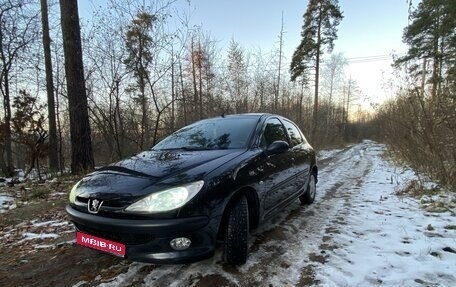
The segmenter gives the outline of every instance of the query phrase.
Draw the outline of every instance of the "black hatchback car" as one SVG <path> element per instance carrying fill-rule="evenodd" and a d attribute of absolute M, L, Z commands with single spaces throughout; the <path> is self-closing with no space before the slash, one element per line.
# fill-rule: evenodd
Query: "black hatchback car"
<path fill-rule="evenodd" d="M 311 204 L 315 197 L 318 171 L 315 152 L 296 125 L 284 117 L 267 114 L 239 114 L 202 120 L 183 128 L 168 136 L 150 150 L 97 170 L 83 178 L 72 188 L 66 209 L 76 228 L 78 244 L 127 258 L 134 261 L 158 263 L 186 263 L 213 257 L 217 241 L 223 242 L 223 259 L 230 264 L 243 264 L 247 260 L 249 231 L 299 197 L 302 203 Z"/>

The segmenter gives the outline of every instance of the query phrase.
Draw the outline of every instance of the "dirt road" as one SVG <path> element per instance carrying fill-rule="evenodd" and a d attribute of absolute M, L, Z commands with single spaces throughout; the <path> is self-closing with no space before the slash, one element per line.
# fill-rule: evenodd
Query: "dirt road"
<path fill-rule="evenodd" d="M 395 241 L 390 234 L 382 234 L 382 224 L 391 218 L 399 219 L 402 211 L 385 207 L 394 195 L 394 190 L 402 186 L 406 180 L 404 173 L 386 163 L 381 157 L 385 146 L 368 141 L 344 149 L 323 154 L 320 163 L 319 181 L 315 203 L 309 206 L 301 206 L 298 201 L 252 234 L 248 262 L 239 268 L 224 264 L 221 260 L 221 247 L 212 259 L 188 265 L 159 266 L 150 264 L 134 263 L 74 245 L 71 225 L 67 224 L 63 210 L 67 197 L 61 192 L 52 199 L 54 205 L 49 206 L 49 199 L 6 212 L 1 215 L 0 228 L 1 247 L 0 286 L 295 286 L 350 286 L 354 281 L 366 287 L 408 281 L 388 281 L 389 272 L 385 272 L 382 276 L 379 270 L 394 270 L 392 266 L 374 261 L 375 270 L 364 270 L 363 253 L 352 259 L 349 254 L 357 254 L 357 249 L 345 254 L 353 246 L 371 246 L 366 257 L 373 253 L 385 237 Z M 426 286 L 426 278 L 416 278 L 411 274 L 410 283 Z M 433 286 L 444 286 L 454 278 L 449 271 L 442 284 Z M 442 237 L 454 241 L 456 237 L 453 229 Z M 366 273 L 358 276 L 351 269 L 355 265 Z M 340 280 L 333 278 L 333 274 L 339 274 Z M 23 214 L 20 220 L 14 220 L 19 214 Z M 368 225 L 365 221 L 372 221 L 372 229 Z M 384 259 L 383 253 L 374 258 Z M 363 236 L 370 231 L 373 236 Z M 366 225 L 364 229 L 355 228 Z"/>

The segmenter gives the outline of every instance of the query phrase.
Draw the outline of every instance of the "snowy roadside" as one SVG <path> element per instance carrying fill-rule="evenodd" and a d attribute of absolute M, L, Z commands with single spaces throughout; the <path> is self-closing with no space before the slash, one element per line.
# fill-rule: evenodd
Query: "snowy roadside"
<path fill-rule="evenodd" d="M 403 170 L 381 159 L 383 146 L 369 143 L 369 147 L 366 151 L 371 157 L 371 168 L 361 184 L 341 192 L 351 195 L 345 201 L 349 207 L 344 215 L 344 222 L 338 233 L 329 241 L 340 246 L 332 252 L 325 263 L 317 267 L 317 277 L 324 286 L 455 286 L 456 278 L 456 233 L 455 229 L 456 217 L 450 212 L 432 213 L 421 209 L 420 202 L 412 198 L 398 196 L 394 194 L 417 176 L 409 170 Z"/>

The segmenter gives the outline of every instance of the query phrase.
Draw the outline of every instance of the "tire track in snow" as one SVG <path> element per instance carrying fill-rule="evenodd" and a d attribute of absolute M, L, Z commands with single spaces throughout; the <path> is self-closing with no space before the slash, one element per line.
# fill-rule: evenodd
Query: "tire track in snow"
<path fill-rule="evenodd" d="M 129 286 L 133 283 L 137 286 L 244 286 L 280 286 L 289 285 L 306 286 L 318 283 L 315 278 L 315 270 L 318 265 L 326 262 L 329 252 L 340 247 L 332 239 L 345 224 L 344 217 L 351 212 L 356 212 L 351 209 L 351 199 L 356 196 L 362 183 L 372 164 L 368 149 L 374 144 L 368 141 L 349 147 L 337 153 L 331 158 L 325 159 L 320 167 L 316 198 L 315 203 L 309 206 L 300 206 L 298 200 L 273 219 L 267 222 L 250 237 L 250 253 L 246 264 L 239 267 L 230 266 L 223 263 L 221 259 L 221 248 L 218 248 L 214 257 L 204 261 L 186 265 L 175 265 L 161 266 L 149 264 L 132 263 L 126 273 L 121 274 L 98 286 Z"/>

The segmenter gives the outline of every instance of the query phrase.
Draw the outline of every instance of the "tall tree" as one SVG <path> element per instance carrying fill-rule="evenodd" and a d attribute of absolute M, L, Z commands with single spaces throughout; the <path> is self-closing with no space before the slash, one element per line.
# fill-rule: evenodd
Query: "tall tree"
<path fill-rule="evenodd" d="M 291 80 L 294 81 L 299 77 L 306 77 L 307 70 L 314 65 L 315 69 L 314 96 L 313 122 L 312 127 L 312 139 L 315 140 L 316 130 L 318 119 L 318 106 L 319 76 L 320 62 L 325 46 L 330 53 L 334 47 L 334 42 L 337 38 L 337 27 L 343 18 L 342 13 L 338 4 L 338 0 L 309 0 L 307 9 L 303 17 L 304 21 L 301 34 L 302 38 L 300 43 L 293 54 L 292 61 L 290 66 Z"/>
<path fill-rule="evenodd" d="M 202 34 L 201 31 L 197 31 L 191 36 L 189 53 L 190 63 L 189 71 L 191 75 L 191 79 L 192 83 L 194 100 L 193 101 L 193 107 L 195 110 L 194 117 L 201 119 L 210 115 L 211 114 L 208 108 L 213 108 L 213 96 L 212 98 L 213 81 L 215 77 L 213 66 L 213 60 L 212 41 L 209 36 Z M 205 110 L 202 106 L 206 106 Z"/>
<path fill-rule="evenodd" d="M 76 173 L 94 168 L 94 161 L 91 140 L 91 132 L 88 111 L 88 106 L 83 66 L 81 40 L 77 0 L 60 0 L 61 20 L 62 31 L 65 61 L 65 69 L 67 86 L 71 140 L 71 159 L 72 157 L 71 167 L 72 173 Z"/>
<path fill-rule="evenodd" d="M 0 2 L 0 21 L 1 25 L 0 34 L 0 91 L 3 98 L 4 118 L 1 129 L 1 135 L 4 145 L 2 148 L 6 154 L 6 164 L 2 164 L 4 169 L 3 171 L 6 175 L 11 176 L 14 170 L 13 159 L 11 133 L 11 96 L 10 83 L 12 76 L 12 72 L 17 60 L 25 50 L 37 37 L 36 24 L 36 14 L 27 10 L 29 3 L 23 0 L 12 0 L 10 1 L 4 1 Z M 3 150 L 0 158 L 3 162 Z"/>
<path fill-rule="evenodd" d="M 137 87 L 139 90 L 139 94 L 134 98 L 141 105 L 141 126 L 139 146 L 141 150 L 147 145 L 150 137 L 148 98 L 146 94 L 146 86 L 149 76 L 148 68 L 152 61 L 151 47 L 153 43 L 150 33 L 156 20 L 157 20 L 156 16 L 147 12 L 139 12 L 128 28 L 126 36 L 126 46 L 128 55 L 124 62 L 137 79 Z"/>
<path fill-rule="evenodd" d="M 235 107 L 234 112 L 238 113 L 247 112 L 248 110 L 248 92 L 247 94 L 248 83 L 247 76 L 248 78 L 247 66 L 245 52 L 233 38 L 228 49 L 228 67 L 227 88 Z"/>
<path fill-rule="evenodd" d="M 49 135 L 49 147 L 48 151 L 49 165 L 50 170 L 54 172 L 59 169 L 58 142 L 57 136 L 56 119 L 54 93 L 53 73 L 52 68 L 52 61 L 50 43 L 51 41 L 49 33 L 48 4 L 46 0 L 40 0 L 41 8 L 42 33 L 45 64 L 46 82 L 48 115 Z"/>
<path fill-rule="evenodd" d="M 423 87 L 426 81 L 427 67 L 428 62 L 432 63 L 430 82 L 432 86 L 431 90 L 431 94 L 434 98 L 438 93 L 441 87 L 443 80 L 443 73 L 453 74 L 456 70 L 455 66 L 456 60 L 456 38 L 455 34 L 456 24 L 456 19 L 454 16 L 456 12 L 456 2 L 453 0 L 423 0 L 418 6 L 410 15 L 410 23 L 404 30 L 403 41 L 410 46 L 406 55 L 396 60 L 396 64 L 409 63 L 409 72 L 418 79 L 420 79 Z"/>

